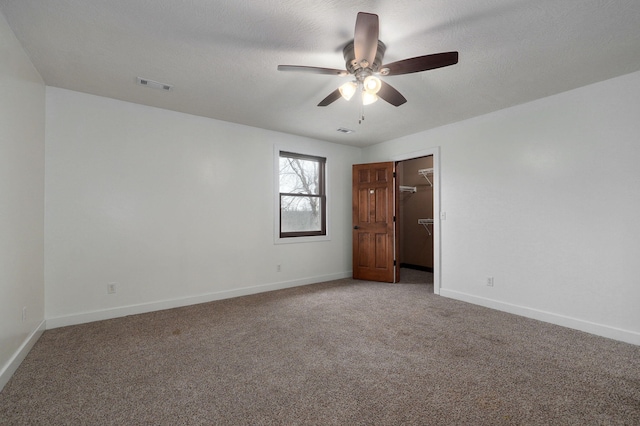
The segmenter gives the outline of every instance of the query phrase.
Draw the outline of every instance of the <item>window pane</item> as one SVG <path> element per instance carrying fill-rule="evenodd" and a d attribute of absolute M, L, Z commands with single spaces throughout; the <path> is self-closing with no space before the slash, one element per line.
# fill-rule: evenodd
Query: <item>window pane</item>
<path fill-rule="evenodd" d="M 310 232 L 322 230 L 321 221 L 321 197 L 291 196 L 282 196 L 281 198 L 281 232 Z"/>
<path fill-rule="evenodd" d="M 319 194 L 319 167 L 320 163 L 317 161 L 286 157 L 280 157 L 279 162 L 279 166 L 280 170 L 279 175 L 279 193 Z"/>

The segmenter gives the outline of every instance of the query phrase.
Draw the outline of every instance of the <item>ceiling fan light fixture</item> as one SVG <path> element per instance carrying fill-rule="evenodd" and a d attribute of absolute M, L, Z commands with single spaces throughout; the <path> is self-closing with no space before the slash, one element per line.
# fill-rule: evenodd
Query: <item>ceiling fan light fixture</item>
<path fill-rule="evenodd" d="M 353 41 L 347 43 L 342 51 L 345 62 L 346 70 L 310 66 L 288 65 L 278 65 L 278 71 L 295 71 L 318 74 L 323 74 L 343 76 L 350 75 L 356 79 L 334 90 L 319 103 L 317 107 L 326 107 L 342 97 L 349 100 L 357 91 L 362 98 L 362 105 L 368 105 L 378 100 L 377 93 L 381 93 L 381 98 L 386 102 L 396 107 L 403 105 L 407 100 L 401 93 L 385 81 L 380 80 L 377 76 L 394 76 L 421 72 L 453 65 L 458 63 L 458 52 L 454 51 L 418 56 L 384 64 L 383 60 L 386 49 L 385 44 L 378 39 L 379 33 L 379 20 L 376 14 L 360 12 L 357 15 Z"/>
<path fill-rule="evenodd" d="M 357 84 L 354 82 L 347 82 L 339 87 L 339 90 L 342 97 L 348 101 L 352 98 L 355 93 L 357 89 Z"/>
<path fill-rule="evenodd" d="M 365 91 L 370 94 L 374 95 L 378 93 L 381 88 L 382 84 L 380 79 L 374 76 L 370 75 L 365 78 L 363 82 L 363 86 Z"/>
<path fill-rule="evenodd" d="M 369 105 L 377 101 L 378 100 L 378 96 L 376 94 L 367 92 L 368 91 L 363 91 L 362 94 L 362 104 L 365 105 Z"/>

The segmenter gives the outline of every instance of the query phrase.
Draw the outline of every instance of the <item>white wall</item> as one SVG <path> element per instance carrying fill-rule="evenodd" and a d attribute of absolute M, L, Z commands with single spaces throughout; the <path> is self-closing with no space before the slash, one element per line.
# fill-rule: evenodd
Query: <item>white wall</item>
<path fill-rule="evenodd" d="M 633 343 L 640 343 L 640 72 L 624 76 L 473 119 L 370 147 L 364 152 L 366 161 L 379 161 L 428 147 L 441 146 L 441 211 L 446 211 L 446 220 L 442 221 L 442 295 L 517 313 Z M 494 287 L 485 286 L 488 276 L 496 278 Z"/>
<path fill-rule="evenodd" d="M 54 88 L 47 88 L 45 255 L 46 310 L 47 326 L 52 327 L 140 312 L 348 276 L 351 272 L 350 212 L 351 198 L 351 164 L 360 161 L 361 149 L 353 148 Z M 291 150 L 326 155 L 329 181 L 331 241 L 274 245 L 274 145 L 286 147 Z M 107 283 L 117 282 L 117 294 L 107 294 Z M 282 264 L 282 272 L 276 272 L 276 264 Z"/>
<path fill-rule="evenodd" d="M 45 114 L 45 90 L 43 81 L 30 62 L 1 13 L 0 14 L 0 390 L 4 386 L 43 329 L 44 307 L 43 252 L 44 162 Z M 22 308 L 26 307 L 26 321 L 22 319 Z"/>

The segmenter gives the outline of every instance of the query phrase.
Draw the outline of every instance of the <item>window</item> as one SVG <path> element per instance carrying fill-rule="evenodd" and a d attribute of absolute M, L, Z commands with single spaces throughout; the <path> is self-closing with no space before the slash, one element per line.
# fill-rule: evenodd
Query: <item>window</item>
<path fill-rule="evenodd" d="M 289 152 L 279 151 L 279 209 L 280 213 L 279 228 L 279 238 L 322 236 L 327 235 L 326 228 L 326 198 L 325 181 L 326 158 Z"/>

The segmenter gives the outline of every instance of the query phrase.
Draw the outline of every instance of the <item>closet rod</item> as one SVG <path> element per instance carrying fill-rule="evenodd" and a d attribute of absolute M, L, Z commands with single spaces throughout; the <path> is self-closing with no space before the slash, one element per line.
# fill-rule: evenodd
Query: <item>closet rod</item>
<path fill-rule="evenodd" d="M 414 186 L 404 186 L 400 185 L 399 188 L 400 192 L 409 192 L 413 193 L 417 192 L 417 188 Z"/>

